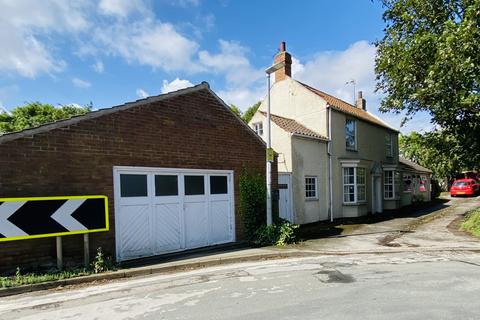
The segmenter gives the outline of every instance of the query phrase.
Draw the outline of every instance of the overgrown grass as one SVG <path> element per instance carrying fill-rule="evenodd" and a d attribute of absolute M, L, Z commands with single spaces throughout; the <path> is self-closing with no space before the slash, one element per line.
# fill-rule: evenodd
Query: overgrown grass
<path fill-rule="evenodd" d="M 464 220 L 461 225 L 461 230 L 467 231 L 468 232 L 478 237 L 480 237 L 480 208 L 478 208 L 474 210 L 469 212 Z"/>
<path fill-rule="evenodd" d="M 22 285 L 33 284 L 51 281 L 60 280 L 81 276 L 89 275 L 93 272 L 85 269 L 76 269 L 65 271 L 55 271 L 43 273 L 30 273 L 22 274 L 20 268 L 17 268 L 16 274 L 13 276 L 0 277 L 0 288 L 4 288 L 18 286 Z"/>
<path fill-rule="evenodd" d="M 52 269 L 51 271 L 42 273 L 34 273 L 36 272 L 22 274 L 20 267 L 17 267 L 15 275 L 9 276 L 0 276 L 0 288 L 5 288 L 18 286 L 66 279 L 76 277 L 83 276 L 116 270 L 116 266 L 110 257 L 104 254 L 101 247 L 97 248 L 97 253 L 89 268 L 76 268 L 68 270 L 60 271 L 56 269 Z"/>

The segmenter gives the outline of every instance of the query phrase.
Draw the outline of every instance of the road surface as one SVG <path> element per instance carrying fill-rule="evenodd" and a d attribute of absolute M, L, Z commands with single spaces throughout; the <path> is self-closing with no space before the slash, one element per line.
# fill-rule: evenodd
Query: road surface
<path fill-rule="evenodd" d="M 17 319 L 47 320 L 56 319 L 287 319 L 478 319 L 480 312 L 480 255 L 466 252 L 429 254 L 413 253 L 403 253 L 380 255 L 328 256 L 239 264 L 168 275 L 159 275 L 81 288 L 32 293 L 0 299 L 0 320 Z"/>
<path fill-rule="evenodd" d="M 120 280 L 102 284 L 92 284 L 76 287 L 30 293 L 0 299 L 0 320 L 21 319 L 40 320 L 65 319 L 253 319 L 416 319 L 480 319 L 480 253 L 472 252 L 480 248 L 479 240 L 448 227 L 459 215 L 478 206 L 479 199 L 474 199 L 452 200 L 437 218 L 412 228 L 416 218 L 401 218 L 358 227 L 351 233 L 335 238 L 312 240 L 293 247 L 297 250 L 315 251 L 324 249 L 337 250 L 337 254 L 269 261 L 253 262 L 214 267 L 178 273 Z M 398 232 L 409 227 L 410 232 Z"/>

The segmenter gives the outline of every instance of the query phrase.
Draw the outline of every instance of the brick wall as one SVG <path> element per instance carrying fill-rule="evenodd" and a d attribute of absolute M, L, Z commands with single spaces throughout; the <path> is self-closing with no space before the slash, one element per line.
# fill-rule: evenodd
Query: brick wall
<path fill-rule="evenodd" d="M 91 257 L 99 245 L 109 254 L 115 257 L 115 217 L 113 197 L 113 166 L 137 166 L 235 170 L 236 238 L 241 240 L 243 231 L 238 209 L 239 197 L 238 184 L 240 171 L 244 165 L 265 174 L 265 146 L 205 88 L 165 100 L 138 106 L 48 131 L 6 142 L 0 142 L 0 197 L 52 196 L 59 195 L 107 195 L 109 199 L 110 222 L 111 230 L 107 232 L 90 234 Z M 41 265 L 55 262 L 55 238 L 0 242 L 0 270 L 10 269 L 20 265 Z M 81 260 L 83 256 L 82 235 L 63 236 L 65 259 Z"/>

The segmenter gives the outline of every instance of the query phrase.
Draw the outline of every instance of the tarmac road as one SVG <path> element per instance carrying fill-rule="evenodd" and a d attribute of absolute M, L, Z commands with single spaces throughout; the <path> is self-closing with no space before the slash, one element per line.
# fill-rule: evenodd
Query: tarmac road
<path fill-rule="evenodd" d="M 425 254 L 404 252 L 384 255 L 363 255 L 327 256 L 247 263 L 203 269 L 184 273 L 153 276 L 70 290 L 43 291 L 0 299 L 0 319 L 30 319 L 34 320 L 53 319 L 252 319 L 459 319 L 479 319 L 480 310 L 480 254 L 466 252 Z"/>

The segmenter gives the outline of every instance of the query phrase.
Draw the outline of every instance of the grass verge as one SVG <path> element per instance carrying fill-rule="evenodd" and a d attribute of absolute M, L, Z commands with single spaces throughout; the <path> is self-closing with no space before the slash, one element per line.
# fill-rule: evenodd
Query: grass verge
<path fill-rule="evenodd" d="M 117 269 L 116 265 L 113 262 L 112 258 L 107 256 L 102 251 L 102 247 L 97 248 L 97 253 L 89 268 L 74 268 L 72 269 L 59 271 L 57 268 L 50 271 L 42 273 L 38 273 L 34 272 L 22 274 L 20 267 L 17 267 L 15 275 L 4 276 L 0 276 L 0 288 L 6 288 L 24 285 L 34 284 L 71 278 L 101 273 L 109 271 L 113 271 Z"/>
<path fill-rule="evenodd" d="M 92 271 L 85 269 L 74 269 L 66 271 L 55 271 L 43 273 L 30 273 L 22 274 L 19 267 L 14 276 L 4 276 L 0 277 L 0 288 L 5 288 L 18 286 L 23 285 L 41 283 L 50 281 L 61 280 L 75 277 L 84 276 L 92 274 Z"/>
<path fill-rule="evenodd" d="M 468 213 L 467 214 L 465 218 L 461 224 L 461 230 L 466 231 L 470 233 L 475 236 L 480 237 L 480 208 L 476 208 L 478 209 L 473 210 Z"/>

